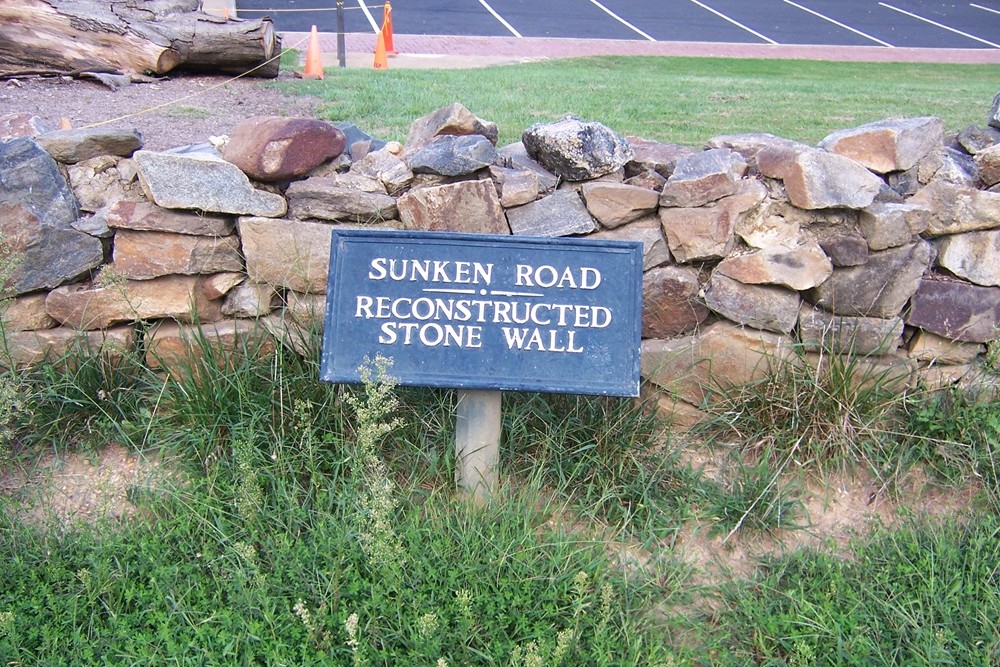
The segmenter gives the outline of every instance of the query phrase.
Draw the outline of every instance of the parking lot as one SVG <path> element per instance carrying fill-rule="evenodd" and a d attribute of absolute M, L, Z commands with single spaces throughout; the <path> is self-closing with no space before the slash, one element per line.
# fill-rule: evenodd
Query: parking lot
<path fill-rule="evenodd" d="M 748 44 L 879 46 L 887 48 L 1000 49 L 1000 0 L 948 3 L 925 0 L 757 0 L 753 3 L 739 0 L 547 0 L 396 0 L 391 7 L 395 34 L 637 40 L 662 42 L 685 41 Z M 308 31 L 313 24 L 322 32 L 336 32 L 336 0 L 237 0 L 238 13 L 242 19 L 270 15 L 280 31 Z M 382 20 L 383 4 L 362 0 L 344 0 L 345 33 L 375 33 Z"/>

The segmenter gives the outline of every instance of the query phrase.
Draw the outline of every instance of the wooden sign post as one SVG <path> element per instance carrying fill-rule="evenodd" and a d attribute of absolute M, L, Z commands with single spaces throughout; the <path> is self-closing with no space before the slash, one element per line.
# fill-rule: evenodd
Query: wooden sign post
<path fill-rule="evenodd" d="M 330 382 L 360 382 L 359 369 L 366 359 L 380 354 L 393 360 L 393 375 L 403 385 L 458 388 L 456 429 L 457 481 L 460 488 L 478 497 L 485 497 L 496 485 L 503 390 L 630 396 L 638 396 L 641 322 L 642 243 L 635 242 L 375 230 L 338 230 L 333 233 L 324 337 L 321 379 Z"/>

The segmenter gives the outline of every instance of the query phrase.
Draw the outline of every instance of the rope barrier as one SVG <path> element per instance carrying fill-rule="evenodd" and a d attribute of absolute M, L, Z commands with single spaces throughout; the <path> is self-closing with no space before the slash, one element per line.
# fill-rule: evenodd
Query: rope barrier
<path fill-rule="evenodd" d="M 308 37 L 293 45 L 284 49 L 279 53 L 271 58 L 264 61 L 249 70 L 205 89 L 189 95 L 115 118 L 83 126 L 77 129 L 89 129 L 98 127 L 139 116 L 183 102 L 197 97 L 229 84 L 248 75 L 280 58 L 286 53 L 297 49 L 308 41 Z"/>
<path fill-rule="evenodd" d="M 357 10 L 384 8 L 384 4 L 380 5 L 367 5 L 366 8 L 360 7 L 322 8 L 318 8 L 310 9 L 306 8 L 268 9 L 249 9 L 239 8 L 239 13 L 278 13 L 301 12 L 319 12 L 338 11 L 338 9 L 342 9 L 346 11 Z"/>

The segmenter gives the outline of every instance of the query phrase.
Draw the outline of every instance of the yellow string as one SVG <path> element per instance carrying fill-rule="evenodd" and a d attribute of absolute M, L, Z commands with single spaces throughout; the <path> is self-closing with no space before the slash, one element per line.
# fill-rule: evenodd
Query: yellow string
<path fill-rule="evenodd" d="M 337 11 L 339 8 L 307 8 L 267 9 L 250 9 L 238 8 L 239 13 L 271 13 L 306 12 L 314 12 Z M 366 9 L 376 9 L 385 7 L 384 3 L 383 5 L 367 5 Z M 362 7 L 342 7 L 345 11 L 356 10 L 362 10 Z"/>
<path fill-rule="evenodd" d="M 115 118 L 83 126 L 78 129 L 88 129 L 102 126 L 145 114 L 180 103 L 199 96 L 226 85 L 246 76 L 280 58 L 286 53 L 296 49 L 308 41 L 308 37 L 293 45 L 283 50 L 278 54 L 243 73 L 195 93 L 141 110 Z"/>

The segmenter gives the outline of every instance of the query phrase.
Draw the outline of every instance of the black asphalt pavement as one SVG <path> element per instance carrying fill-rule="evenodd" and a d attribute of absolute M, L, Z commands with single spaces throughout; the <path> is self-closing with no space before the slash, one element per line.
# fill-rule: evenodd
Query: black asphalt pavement
<path fill-rule="evenodd" d="M 1000 0 L 979 0 L 975 2 L 936 2 L 927 0 L 691 0 L 427 0 L 397 0 L 392 3 L 393 34 L 637 40 L 759 44 L 865 46 L 962 49 L 1000 49 Z M 241 19 L 270 15 L 279 31 L 308 31 L 313 24 L 322 32 L 336 32 L 336 0 L 236 0 Z M 382 2 L 343 0 L 346 33 L 375 32 L 382 21 Z"/>

